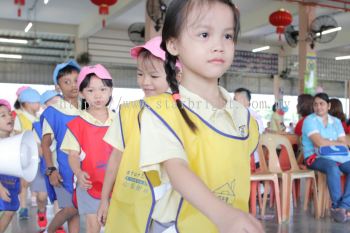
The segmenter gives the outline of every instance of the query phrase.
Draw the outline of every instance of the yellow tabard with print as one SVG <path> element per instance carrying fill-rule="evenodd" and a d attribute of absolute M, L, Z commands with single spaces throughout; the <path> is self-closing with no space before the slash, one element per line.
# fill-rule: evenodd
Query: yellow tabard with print
<path fill-rule="evenodd" d="M 238 126 L 241 137 L 226 134 L 215 128 L 190 109 L 185 106 L 187 113 L 198 129 L 193 133 L 183 119 L 170 94 L 162 94 L 162 95 L 145 99 L 146 107 L 161 120 L 182 144 L 187 155 L 190 169 L 199 177 L 216 196 L 228 204 L 247 212 L 250 189 L 250 155 L 255 149 L 258 142 L 258 128 L 255 120 L 249 116 L 245 125 Z M 128 130 L 135 130 L 127 135 L 132 138 L 123 138 L 133 145 L 128 149 L 136 154 L 125 153 L 130 146 L 126 145 L 112 198 L 107 223 L 107 229 L 109 223 L 113 222 L 115 229 L 107 232 L 137 233 L 146 231 L 151 218 L 154 204 L 154 198 L 153 189 L 145 188 L 139 191 L 125 188 L 129 180 L 140 182 L 146 186 L 148 180 L 140 179 L 139 175 L 130 174 L 129 169 L 123 167 L 126 163 L 131 166 L 139 171 L 139 126 L 134 122 L 134 126 L 128 125 Z M 215 225 L 205 216 L 183 199 L 180 203 L 176 220 L 176 231 L 183 233 L 214 233 L 218 231 Z M 154 187 L 159 185 L 152 179 L 148 179 Z M 121 116 L 121 122 L 127 119 L 132 119 Z M 132 194 L 139 192 L 138 196 Z M 142 193 L 142 199 L 132 199 L 141 197 Z M 124 113 L 121 108 L 121 115 Z M 124 203 L 119 200 L 123 199 Z"/>
<path fill-rule="evenodd" d="M 22 132 L 29 130 L 31 131 L 32 129 L 32 122 L 22 113 L 17 113 L 17 117 L 18 117 L 21 124 Z"/>
<path fill-rule="evenodd" d="M 143 171 L 141 171 L 139 167 L 140 149 L 140 134 L 139 121 L 138 117 L 141 110 L 141 101 L 134 101 L 120 106 L 119 114 L 123 138 L 124 150 L 110 201 L 110 206 L 108 212 L 107 221 L 105 231 L 107 233 L 132 233 L 145 232 L 151 222 L 151 217 L 153 202 L 153 197 L 149 183 L 152 179 L 152 185 L 158 186 L 160 183 L 158 176 L 155 172 L 150 172 L 147 179 Z"/>

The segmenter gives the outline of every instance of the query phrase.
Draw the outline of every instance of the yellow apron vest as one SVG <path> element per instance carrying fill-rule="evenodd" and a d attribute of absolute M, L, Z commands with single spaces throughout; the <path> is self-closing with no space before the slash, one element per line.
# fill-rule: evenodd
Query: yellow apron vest
<path fill-rule="evenodd" d="M 24 114 L 20 112 L 21 113 L 17 113 L 17 117 L 18 117 L 21 124 L 22 132 L 29 130 L 31 131 L 32 129 L 32 123 Z"/>
<path fill-rule="evenodd" d="M 151 222 L 150 214 L 151 214 L 153 204 L 152 191 L 148 182 L 150 182 L 146 177 L 139 167 L 140 147 L 140 131 L 138 121 L 138 117 L 141 110 L 140 101 L 134 101 L 120 106 L 119 114 L 121 125 L 125 150 L 124 150 L 112 194 L 109 207 L 105 232 L 108 233 L 132 233 L 145 232 Z M 151 179 L 153 184 L 158 185 L 160 184 L 157 174 L 154 172 L 148 175 L 149 179 Z"/>
<path fill-rule="evenodd" d="M 212 126 L 191 110 L 186 108 L 187 113 L 198 129 L 196 133 L 192 132 L 183 119 L 174 102 L 169 94 L 162 95 L 145 99 L 146 105 L 156 116 L 165 121 L 164 123 L 183 145 L 186 152 L 191 170 L 206 184 L 208 188 L 214 192 L 216 196 L 234 207 L 248 212 L 248 204 L 250 189 L 250 155 L 254 150 L 258 142 L 258 130 L 256 122 L 251 118 L 248 119 L 246 125 L 240 126 L 239 130 L 243 137 L 237 137 L 223 133 Z M 125 184 L 129 177 L 120 171 L 127 169 L 121 166 L 127 163 L 125 160 L 133 160 L 133 167 L 139 170 L 139 142 L 140 138 L 138 125 L 136 123 L 137 131 L 135 127 L 128 127 L 135 133 L 128 133 L 133 139 L 129 138 L 129 142 L 133 145 L 130 149 L 137 153 L 132 155 L 126 152 L 128 147 L 126 143 L 126 149 L 124 153 L 111 202 L 106 230 L 108 227 L 108 219 L 115 226 L 114 231 L 107 231 L 109 232 L 134 233 L 147 232 L 146 228 L 149 226 L 144 223 L 149 223 L 154 205 L 153 196 L 151 191 L 145 193 L 145 197 L 142 201 L 133 199 L 128 190 L 124 194 L 120 188 L 120 183 Z M 183 233 L 214 233 L 218 231 L 215 225 L 205 216 L 196 209 L 190 205 L 187 201 L 182 199 L 180 203 L 176 220 L 176 231 Z M 142 206 L 118 209 L 118 207 L 112 208 L 114 202 L 113 197 L 120 198 L 121 196 L 125 197 L 125 202 L 129 196 L 128 202 Z M 116 212 L 123 212 L 124 218 L 119 220 Z M 138 208 L 145 208 L 142 213 L 136 212 Z M 158 185 L 152 179 L 150 181 L 154 187 Z M 130 229 L 130 225 L 138 226 Z M 121 120 L 125 119 L 131 119 L 122 117 Z M 124 138 L 127 143 L 128 138 Z"/>

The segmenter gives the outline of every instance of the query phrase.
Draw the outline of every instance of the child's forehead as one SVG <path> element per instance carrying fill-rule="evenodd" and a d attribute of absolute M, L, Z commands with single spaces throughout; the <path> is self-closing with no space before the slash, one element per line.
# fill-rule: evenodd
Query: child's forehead
<path fill-rule="evenodd" d="M 77 78 L 79 73 L 78 72 L 74 70 L 75 71 L 70 72 L 72 73 L 66 74 L 60 77 L 60 79 L 72 79 Z"/>
<path fill-rule="evenodd" d="M 0 107 L 0 113 L 7 113 L 11 111 L 6 107 L 7 106 L 2 105 Z"/>
<path fill-rule="evenodd" d="M 163 70 L 164 70 L 164 62 L 161 60 L 153 56 L 144 57 L 140 56 L 139 56 L 137 60 L 137 68 L 140 70 L 145 71 L 158 70 L 156 71 Z"/>
<path fill-rule="evenodd" d="M 95 75 L 92 75 L 90 80 L 87 86 L 88 87 L 94 87 L 107 86 L 103 81 L 103 80 L 94 74 Z"/>
<path fill-rule="evenodd" d="M 230 14 L 232 14 L 232 18 L 234 13 L 230 8 L 230 6 L 224 3 L 217 1 L 193 1 L 184 12 L 184 22 L 187 27 L 196 27 L 205 25 L 207 26 L 214 22 L 218 14 L 227 14 L 227 13 L 226 9 L 230 9 Z M 220 7 L 220 12 L 217 11 L 217 7 Z"/>

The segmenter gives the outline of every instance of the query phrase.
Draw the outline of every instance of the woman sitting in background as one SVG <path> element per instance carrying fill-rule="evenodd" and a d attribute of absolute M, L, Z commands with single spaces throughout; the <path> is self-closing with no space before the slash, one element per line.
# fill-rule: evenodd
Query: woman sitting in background
<path fill-rule="evenodd" d="M 302 129 L 303 123 L 305 119 L 309 114 L 313 113 L 313 97 L 309 94 L 302 94 L 298 96 L 297 105 L 297 112 L 300 116 L 301 117 L 297 123 L 295 127 L 294 132 L 296 135 L 301 136 L 302 134 Z"/>
<path fill-rule="evenodd" d="M 308 168 L 319 171 L 326 174 L 328 187 L 332 202 L 331 216 L 335 221 L 343 223 L 350 219 L 350 179 L 348 174 L 350 173 L 350 157 L 347 151 L 345 135 L 342 125 L 339 119 L 328 114 L 330 107 L 330 101 L 328 95 L 325 93 L 319 93 L 315 95 L 313 105 L 314 113 L 305 118 L 302 130 L 302 140 L 305 162 Z M 331 155 L 330 153 L 325 155 L 319 152 L 321 147 L 326 147 L 329 146 L 339 146 L 346 149 L 344 156 Z M 341 182 L 340 178 L 342 172 L 346 177 L 346 181 L 343 195 L 341 189 Z"/>
<path fill-rule="evenodd" d="M 350 132 L 350 127 L 347 125 L 346 120 L 346 116 L 343 110 L 343 108 L 342 104 L 340 100 L 336 98 L 331 98 L 330 101 L 331 106 L 329 112 L 329 114 L 337 118 L 341 121 L 343 128 L 345 132 L 345 134 L 349 134 Z"/>

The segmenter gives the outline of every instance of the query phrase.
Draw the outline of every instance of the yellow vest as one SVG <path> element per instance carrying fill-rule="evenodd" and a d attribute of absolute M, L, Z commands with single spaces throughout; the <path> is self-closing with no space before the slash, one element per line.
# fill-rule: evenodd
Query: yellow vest
<path fill-rule="evenodd" d="M 190 109 L 186 109 L 187 113 L 198 129 L 196 133 L 192 132 L 183 119 L 169 93 L 144 99 L 148 107 L 156 115 L 164 120 L 164 124 L 169 128 L 182 144 L 187 154 L 190 169 L 214 192 L 216 196 L 234 207 L 248 212 L 248 204 L 250 189 L 250 155 L 254 150 L 258 142 L 258 128 L 256 122 L 251 117 L 247 122 L 246 126 L 240 127 L 241 137 L 237 137 L 223 133 L 208 123 Z M 128 151 L 128 144 L 125 142 L 125 150 L 119 170 L 112 198 L 107 221 L 106 232 L 137 233 L 145 232 L 151 219 L 154 203 L 154 194 L 147 186 L 144 182 L 145 188 L 139 191 L 119 187 L 125 186 L 130 177 L 127 172 L 131 169 L 123 167 L 127 164 L 139 171 L 136 176 L 140 173 L 139 168 L 139 126 L 133 123 L 133 127 L 127 127 L 134 133 L 128 133 L 129 137 L 123 139 L 133 145 Z M 205 216 L 183 199 L 180 203 L 176 223 L 177 231 L 183 233 L 214 233 L 218 231 L 215 225 Z M 121 111 L 121 121 L 124 128 L 124 122 L 134 118 L 123 117 L 123 111 Z M 143 194 L 143 199 L 133 199 L 136 192 Z M 153 186 L 157 186 L 153 179 L 149 179 Z M 135 115 L 134 110 L 128 109 L 131 113 Z M 129 154 L 132 150 L 135 154 Z"/>
<path fill-rule="evenodd" d="M 17 114 L 17 118 L 18 117 L 21 124 L 22 132 L 29 130 L 31 131 L 32 129 L 32 123 L 22 112 L 18 112 Z"/>
<path fill-rule="evenodd" d="M 147 217 L 151 214 L 151 209 L 153 202 L 152 195 L 152 191 L 148 182 L 149 182 L 144 173 L 139 167 L 140 149 L 140 131 L 138 121 L 138 117 L 141 110 L 140 101 L 135 101 L 120 106 L 120 119 L 124 145 L 125 150 L 124 150 L 112 194 L 109 207 L 105 232 L 116 233 L 132 233 L 145 232 L 152 219 Z M 149 179 L 152 179 L 152 183 L 156 185 L 161 184 L 157 174 L 154 172 L 149 174 Z"/>

